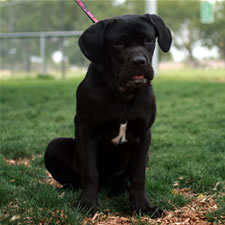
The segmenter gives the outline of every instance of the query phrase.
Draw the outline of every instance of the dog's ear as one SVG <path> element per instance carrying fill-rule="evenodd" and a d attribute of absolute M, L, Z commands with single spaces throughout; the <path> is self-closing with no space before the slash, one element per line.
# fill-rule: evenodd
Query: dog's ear
<path fill-rule="evenodd" d="M 148 18 L 154 26 L 157 32 L 158 40 L 159 45 L 162 51 L 167 52 L 168 52 L 171 46 L 172 41 L 172 37 L 171 33 L 169 29 L 165 24 L 163 20 L 158 16 L 153 14 L 146 14 L 145 16 L 149 17 Z"/>
<path fill-rule="evenodd" d="M 84 31 L 84 32 L 79 39 L 78 43 L 81 50 L 84 55 L 91 61 L 99 64 L 103 62 L 104 58 L 104 38 L 105 22 L 103 21 L 101 21 L 94 24 Z"/>

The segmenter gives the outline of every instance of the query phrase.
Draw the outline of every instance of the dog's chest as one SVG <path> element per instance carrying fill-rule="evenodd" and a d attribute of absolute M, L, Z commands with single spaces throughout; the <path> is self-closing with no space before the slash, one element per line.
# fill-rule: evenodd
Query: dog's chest
<path fill-rule="evenodd" d="M 127 124 L 128 123 L 123 123 L 125 124 L 120 124 L 120 127 L 118 135 L 111 140 L 113 144 L 117 145 L 128 142 L 126 138 Z"/>

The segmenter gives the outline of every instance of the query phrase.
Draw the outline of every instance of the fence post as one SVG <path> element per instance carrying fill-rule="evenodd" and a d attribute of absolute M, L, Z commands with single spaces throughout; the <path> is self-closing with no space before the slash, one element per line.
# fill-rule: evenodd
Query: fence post
<path fill-rule="evenodd" d="M 146 0 L 146 12 L 150 14 L 157 14 L 157 0 Z M 152 62 L 154 70 L 155 75 L 157 75 L 158 71 L 158 47 L 157 42 L 155 48 L 155 49 L 153 57 L 153 61 Z"/>
<path fill-rule="evenodd" d="M 61 70 L 62 78 L 65 79 L 66 77 L 66 73 L 65 58 L 65 54 L 64 43 L 65 39 L 66 38 L 62 37 L 61 42 L 61 49 L 62 57 L 61 66 Z M 64 0 L 59 0 L 59 4 L 61 17 L 61 30 L 64 31 L 65 21 L 65 7 Z"/>
<path fill-rule="evenodd" d="M 42 34 L 40 36 L 40 48 L 41 64 L 41 75 L 45 75 L 46 73 L 46 66 L 45 51 L 45 36 L 46 35 Z"/>
<path fill-rule="evenodd" d="M 65 79 L 66 77 L 66 72 L 65 57 L 64 42 L 65 38 L 64 40 L 64 37 L 62 37 L 61 42 L 61 49 L 62 57 L 61 66 L 61 70 L 62 78 Z"/>

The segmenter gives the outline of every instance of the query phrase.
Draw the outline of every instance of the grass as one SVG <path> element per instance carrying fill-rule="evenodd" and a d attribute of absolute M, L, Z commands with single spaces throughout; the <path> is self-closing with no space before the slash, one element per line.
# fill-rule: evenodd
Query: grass
<path fill-rule="evenodd" d="M 167 210 L 172 210 L 176 207 L 181 207 L 188 203 L 189 199 L 181 195 L 173 194 L 174 184 L 178 184 L 180 188 L 190 188 L 195 194 L 214 195 L 218 206 L 217 210 L 207 215 L 208 221 L 218 221 L 221 216 L 225 216 L 224 196 L 225 188 L 225 103 L 224 87 L 225 71 L 205 71 L 185 70 L 183 71 L 167 72 L 163 72 L 154 80 L 154 88 L 157 99 L 158 116 L 152 130 L 153 136 L 150 161 L 148 165 L 146 187 L 149 196 L 153 203 Z M 61 191 L 56 187 L 46 182 L 47 178 L 43 162 L 43 155 L 48 142 L 58 136 L 73 137 L 74 132 L 73 119 L 75 112 L 75 90 L 80 81 L 80 77 L 67 80 L 44 79 L 16 80 L 5 80 L 1 82 L 0 103 L 0 123 L 1 127 L 0 136 L 0 178 L 1 182 L 0 189 L 0 224 L 64 224 L 80 224 L 86 215 L 75 208 L 71 209 L 68 203 L 72 200 L 78 200 L 79 193 Z M 127 195 L 120 197 L 106 200 L 106 193 L 101 192 L 99 202 L 99 212 L 108 209 L 112 212 L 129 212 L 130 208 Z M 10 164 L 8 160 L 20 160 L 24 158 L 31 160 L 28 165 Z"/>

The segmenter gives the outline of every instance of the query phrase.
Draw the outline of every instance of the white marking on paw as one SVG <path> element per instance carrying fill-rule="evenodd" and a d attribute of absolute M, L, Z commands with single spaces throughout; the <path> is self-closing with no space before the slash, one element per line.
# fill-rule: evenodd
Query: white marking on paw
<path fill-rule="evenodd" d="M 126 138 L 126 135 L 127 123 L 123 124 L 122 125 L 121 123 L 119 132 L 118 136 L 112 139 L 112 143 L 116 145 L 128 142 Z"/>

